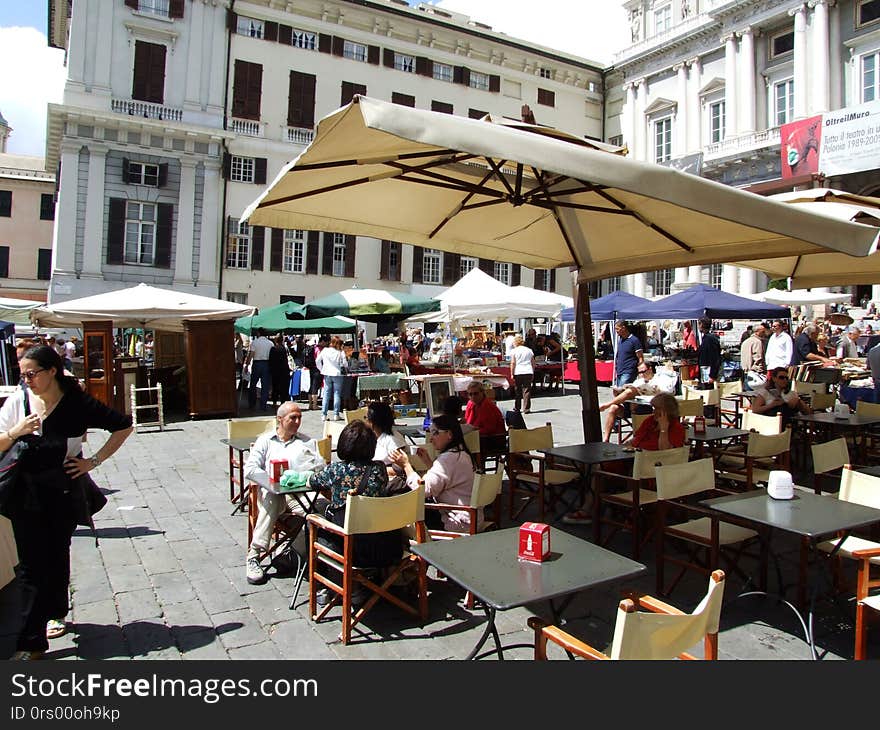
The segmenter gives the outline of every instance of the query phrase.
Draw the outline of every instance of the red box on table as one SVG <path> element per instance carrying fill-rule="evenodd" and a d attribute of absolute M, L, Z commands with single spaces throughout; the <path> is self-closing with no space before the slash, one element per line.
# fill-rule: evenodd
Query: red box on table
<path fill-rule="evenodd" d="M 273 483 L 280 482 L 281 475 L 288 469 L 288 459 L 270 459 L 269 464 L 269 481 Z"/>
<path fill-rule="evenodd" d="M 544 523 L 528 522 L 520 526 L 519 533 L 519 544 L 518 559 L 535 562 L 542 562 L 550 556 L 550 526 Z"/>

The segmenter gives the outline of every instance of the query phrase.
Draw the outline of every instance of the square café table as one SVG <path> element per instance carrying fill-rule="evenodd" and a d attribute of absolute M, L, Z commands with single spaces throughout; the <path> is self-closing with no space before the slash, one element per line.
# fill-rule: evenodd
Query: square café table
<path fill-rule="evenodd" d="M 473 594 L 480 601 L 487 618 L 487 624 L 480 639 L 466 658 L 474 659 L 491 634 L 499 659 L 503 659 L 503 648 L 495 625 L 496 613 L 544 600 L 549 600 L 555 623 L 577 592 L 640 574 L 646 570 L 646 566 L 559 530 L 551 530 L 550 538 L 551 556 L 546 562 L 538 563 L 518 559 L 519 527 L 486 532 L 460 539 L 430 542 L 411 546 L 412 552 Z M 559 607 L 553 601 L 559 598 L 563 599 Z"/>
<path fill-rule="evenodd" d="M 593 465 L 614 461 L 625 461 L 634 459 L 635 450 L 632 446 L 603 442 L 589 442 L 587 443 L 564 446 L 555 446 L 551 448 L 538 450 L 544 455 L 553 459 L 559 459 L 567 461 L 575 465 L 583 476 L 583 484 L 588 485 L 592 490 L 591 479 L 591 473 Z M 580 505 L 584 503 L 583 485 L 579 492 Z M 571 508 L 575 505 L 566 505 L 566 510 Z M 552 520 L 555 522 L 562 517 L 560 516 Z"/>
<path fill-rule="evenodd" d="M 707 444 L 714 444 L 720 441 L 739 439 L 749 435 L 749 431 L 741 429 L 735 428 L 715 426 L 706 426 L 704 432 L 698 433 L 695 431 L 693 425 L 687 425 L 686 430 L 687 438 L 695 444 L 694 454 L 694 458 L 698 459 L 702 458 L 705 452 L 705 448 Z"/>
<path fill-rule="evenodd" d="M 747 493 L 704 500 L 700 504 L 723 514 L 773 529 L 781 530 L 799 536 L 813 551 L 821 538 L 841 534 L 839 545 L 852 530 L 880 522 L 880 510 L 828 496 L 817 495 L 810 491 L 796 490 L 793 499 L 787 500 L 774 499 L 763 490 L 754 490 Z M 778 600 L 793 610 L 801 621 L 813 660 L 817 658 L 813 630 L 813 618 L 816 595 L 816 586 L 812 585 L 806 624 L 800 611 L 780 596 Z M 799 574 L 799 593 L 803 593 L 808 576 L 805 563 L 807 554 L 802 552 Z"/>

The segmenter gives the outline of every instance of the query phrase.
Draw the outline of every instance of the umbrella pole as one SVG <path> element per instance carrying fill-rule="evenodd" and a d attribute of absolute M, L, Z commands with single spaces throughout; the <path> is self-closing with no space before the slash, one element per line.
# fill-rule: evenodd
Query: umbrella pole
<path fill-rule="evenodd" d="M 595 366 L 595 350 L 591 335 L 592 323 L 590 311 L 589 288 L 587 284 L 578 282 L 575 288 L 576 312 L 576 334 L 578 350 L 578 362 L 580 373 L 580 391 L 582 403 L 582 417 L 584 437 L 585 442 L 597 442 L 602 440 L 598 406 L 598 396 Z"/>

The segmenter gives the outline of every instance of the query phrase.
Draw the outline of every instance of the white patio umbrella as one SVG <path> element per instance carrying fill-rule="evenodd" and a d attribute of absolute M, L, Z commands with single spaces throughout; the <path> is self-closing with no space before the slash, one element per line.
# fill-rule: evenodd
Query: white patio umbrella
<path fill-rule="evenodd" d="M 112 320 L 115 327 L 137 327 L 169 331 L 183 331 L 183 321 L 188 320 L 212 320 L 233 319 L 253 314 L 255 308 L 223 300 L 154 287 L 141 283 L 136 286 L 82 298 L 39 307 L 31 311 L 31 321 L 42 327 L 81 326 L 82 322 Z"/>
<path fill-rule="evenodd" d="M 880 253 L 873 253 L 867 257 L 856 259 L 843 253 L 833 252 L 817 252 L 803 255 L 735 262 L 735 265 L 753 268 L 764 272 L 772 278 L 789 278 L 791 286 L 799 288 L 880 283 Z M 880 227 L 880 197 L 861 196 L 829 188 L 817 188 L 808 190 L 782 193 L 768 197 L 796 208 L 841 221 L 863 224 L 867 226 Z"/>
<path fill-rule="evenodd" d="M 800 290 L 788 291 L 776 289 L 770 289 L 747 297 L 760 301 L 789 306 L 800 305 L 809 305 L 848 302 L 852 299 L 850 294 L 844 293 Z"/>
<path fill-rule="evenodd" d="M 405 107 L 365 97 L 358 98 L 320 121 L 313 143 L 284 169 L 242 216 L 254 225 L 363 235 L 546 269 L 576 265 L 580 283 L 609 276 L 667 268 L 832 250 L 860 256 L 868 254 L 878 237 L 874 229 L 809 213 L 679 171 L 588 148 L 562 139 L 482 121 Z M 579 318 L 584 325 L 578 340 L 586 347 L 586 363 L 582 362 L 585 436 L 598 435 L 596 384 L 588 382 L 593 368 L 589 321 Z M 589 302 L 579 286 L 577 309 L 588 317 Z"/>

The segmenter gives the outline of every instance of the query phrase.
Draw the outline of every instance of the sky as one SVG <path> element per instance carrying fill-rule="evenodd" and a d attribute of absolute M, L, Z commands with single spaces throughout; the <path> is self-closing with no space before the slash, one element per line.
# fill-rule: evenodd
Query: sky
<path fill-rule="evenodd" d="M 46 105 L 61 102 L 66 73 L 63 50 L 48 48 L 46 36 L 47 24 L 47 3 L 43 0 L 0 0 L 0 69 L 19 69 L 20 73 L 4 72 L 0 87 L 0 112 L 13 129 L 6 148 L 9 153 L 45 156 Z M 629 44 L 628 28 L 621 0 L 521 0 L 430 0 L 431 4 L 466 15 L 512 37 L 568 52 L 605 65 L 610 65 L 614 52 Z M 417 5 L 420 0 L 411 0 L 410 5 Z"/>

